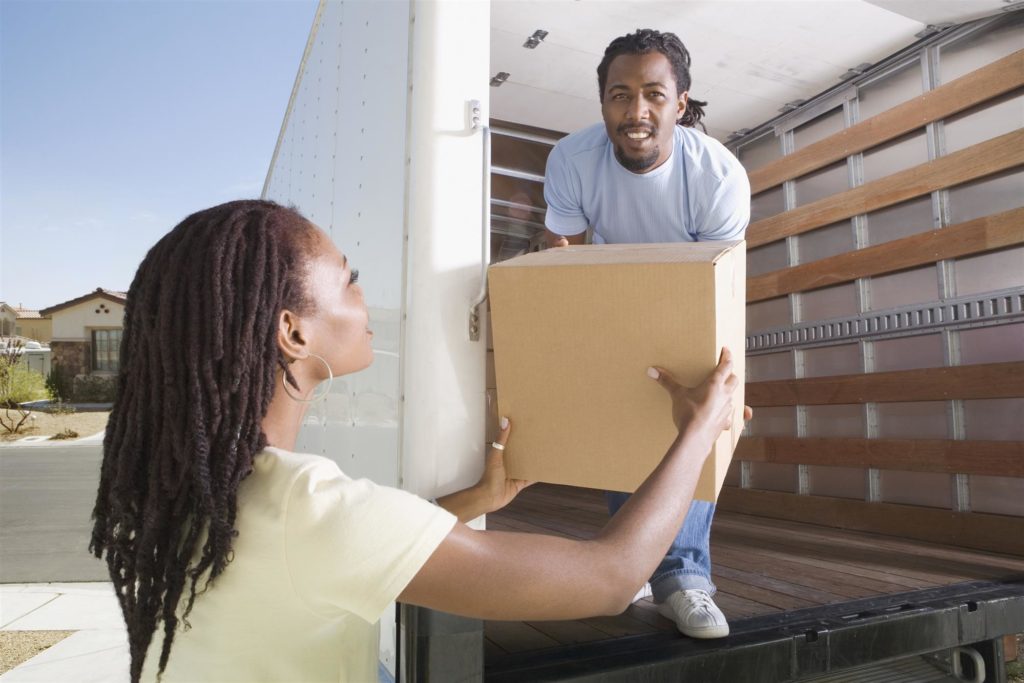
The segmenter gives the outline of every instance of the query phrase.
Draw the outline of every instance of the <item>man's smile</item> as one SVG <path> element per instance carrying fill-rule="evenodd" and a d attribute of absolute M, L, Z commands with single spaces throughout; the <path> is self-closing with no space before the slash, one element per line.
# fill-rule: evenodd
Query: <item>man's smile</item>
<path fill-rule="evenodd" d="M 623 126 L 619 128 L 619 132 L 625 134 L 628 139 L 638 141 L 646 140 L 655 136 L 656 132 L 653 127 L 641 126 Z"/>

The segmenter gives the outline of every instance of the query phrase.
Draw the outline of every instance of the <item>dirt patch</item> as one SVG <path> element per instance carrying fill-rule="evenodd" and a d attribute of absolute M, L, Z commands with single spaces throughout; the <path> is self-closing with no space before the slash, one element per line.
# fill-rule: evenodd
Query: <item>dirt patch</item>
<path fill-rule="evenodd" d="M 10 670 L 71 635 L 75 631 L 0 631 L 0 674 Z"/>
<path fill-rule="evenodd" d="M 0 434 L 0 441 L 7 442 L 16 441 L 27 436 L 53 436 L 69 430 L 76 433 L 80 437 L 91 436 L 105 429 L 110 411 L 100 411 L 78 412 L 62 414 L 32 411 L 31 416 L 17 434 Z"/>

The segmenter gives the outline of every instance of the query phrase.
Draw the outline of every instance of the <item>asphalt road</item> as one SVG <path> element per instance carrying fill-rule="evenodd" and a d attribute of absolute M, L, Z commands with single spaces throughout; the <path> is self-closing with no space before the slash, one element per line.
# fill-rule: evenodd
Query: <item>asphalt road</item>
<path fill-rule="evenodd" d="M 66 582 L 108 580 L 105 563 L 92 557 L 87 550 L 91 529 L 91 514 L 98 482 L 101 457 L 101 443 L 73 445 L 0 446 L 0 583 Z"/>

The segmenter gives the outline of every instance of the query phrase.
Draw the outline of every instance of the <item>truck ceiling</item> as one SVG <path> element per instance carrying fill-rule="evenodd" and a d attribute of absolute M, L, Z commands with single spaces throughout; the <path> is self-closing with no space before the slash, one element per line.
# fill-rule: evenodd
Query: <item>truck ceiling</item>
<path fill-rule="evenodd" d="M 928 0 L 836 0 L 828 3 L 802 0 L 737 0 L 670 2 L 635 0 L 492 0 L 491 5 L 491 77 L 503 72 L 508 76 L 491 90 L 490 117 L 556 131 L 571 132 L 601 120 L 595 70 L 607 45 L 614 38 L 642 27 L 677 33 L 692 55 L 690 96 L 708 102 L 706 121 L 708 133 L 722 141 L 734 132 L 760 124 L 946 26 L 1000 13 L 1015 6 L 1001 0 L 973 0 L 936 3 Z"/>

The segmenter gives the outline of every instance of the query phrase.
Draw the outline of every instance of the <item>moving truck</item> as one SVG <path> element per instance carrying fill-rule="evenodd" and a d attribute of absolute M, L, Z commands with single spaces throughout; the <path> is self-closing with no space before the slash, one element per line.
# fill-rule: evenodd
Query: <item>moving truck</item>
<path fill-rule="evenodd" d="M 496 391 L 487 322 L 487 265 L 540 248 L 544 217 L 543 178 L 546 155 L 562 135 L 600 120 L 594 70 L 609 40 L 644 26 L 677 32 L 693 56 L 691 97 L 708 100 L 707 133 L 724 141 L 746 167 L 752 186 L 752 221 L 747 233 L 746 398 L 756 411 L 734 453 L 712 535 L 714 576 L 733 634 L 717 641 L 690 641 L 642 599 L 620 617 L 549 623 L 485 623 L 401 605 L 382 625 L 382 658 L 401 681 L 586 681 L 1002 680 L 1024 623 L 1024 17 L 1014 2 L 569 2 L 447 1 L 325 2 L 318 9 L 265 185 L 264 197 L 295 205 L 330 234 L 360 271 L 376 334 L 376 362 L 363 373 L 335 381 L 330 396 L 310 413 L 298 449 L 333 457 L 345 472 L 432 497 L 474 482 L 494 428 Z M 600 492 L 539 484 L 477 526 L 586 536 L 606 519 Z"/>

